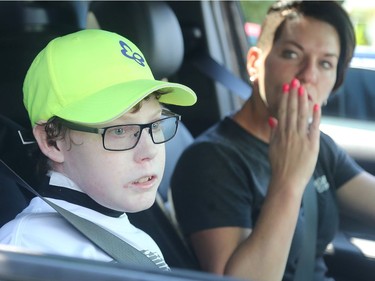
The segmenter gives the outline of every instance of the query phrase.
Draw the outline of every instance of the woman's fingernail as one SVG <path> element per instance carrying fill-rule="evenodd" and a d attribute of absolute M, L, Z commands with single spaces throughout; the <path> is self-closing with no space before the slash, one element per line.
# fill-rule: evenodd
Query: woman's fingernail
<path fill-rule="evenodd" d="M 269 125 L 271 128 L 275 128 L 276 124 L 276 122 L 274 118 L 273 117 L 269 117 L 268 121 Z"/>
<path fill-rule="evenodd" d="M 319 110 L 320 106 L 317 104 L 315 104 L 313 108 L 313 111 L 316 112 Z"/>
<path fill-rule="evenodd" d="M 303 96 L 304 94 L 304 90 L 305 90 L 303 86 L 300 86 L 298 89 L 298 94 L 299 96 Z"/>
<path fill-rule="evenodd" d="M 282 90 L 284 94 L 287 94 L 288 93 L 290 88 L 289 84 L 285 83 L 284 85 L 283 83 L 283 86 Z"/>
<path fill-rule="evenodd" d="M 291 87 L 295 89 L 295 88 L 299 87 L 300 84 L 298 79 L 297 78 L 293 78 L 293 80 L 291 82 Z"/>

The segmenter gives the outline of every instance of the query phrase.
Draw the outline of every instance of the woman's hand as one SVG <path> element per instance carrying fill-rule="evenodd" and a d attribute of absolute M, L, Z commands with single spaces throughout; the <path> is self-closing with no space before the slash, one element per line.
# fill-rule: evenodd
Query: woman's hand
<path fill-rule="evenodd" d="M 291 186 L 300 188 L 302 194 L 315 168 L 319 150 L 319 139 L 320 133 L 319 128 L 321 112 L 319 104 L 314 105 L 312 112 L 312 122 L 309 124 L 311 114 L 309 111 L 309 102 L 305 89 L 295 77 L 290 84 L 284 84 L 278 112 L 277 120 L 271 117 L 269 123 L 271 127 L 271 133 L 269 155 L 272 173 L 272 179 L 283 183 L 287 181 L 289 184 L 279 186 L 287 187 Z"/>

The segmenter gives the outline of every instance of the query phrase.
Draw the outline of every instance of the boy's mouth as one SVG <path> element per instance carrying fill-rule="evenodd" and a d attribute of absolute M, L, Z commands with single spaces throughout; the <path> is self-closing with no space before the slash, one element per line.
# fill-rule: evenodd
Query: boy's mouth
<path fill-rule="evenodd" d="M 145 176 L 147 177 L 143 177 L 133 182 L 133 184 L 140 184 L 145 183 L 150 181 L 155 177 L 153 176 Z"/>

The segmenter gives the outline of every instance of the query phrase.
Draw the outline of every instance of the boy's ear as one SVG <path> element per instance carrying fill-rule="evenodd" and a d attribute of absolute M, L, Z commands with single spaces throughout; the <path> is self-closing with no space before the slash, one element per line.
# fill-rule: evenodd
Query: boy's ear
<path fill-rule="evenodd" d="M 47 134 L 45 130 L 45 127 L 40 125 L 36 125 L 33 129 L 33 133 L 36 140 L 40 149 L 44 155 L 45 155 L 50 159 L 55 162 L 60 163 L 64 162 L 64 155 L 58 146 L 58 142 L 56 142 L 52 144 L 48 142 L 47 138 Z"/>
<path fill-rule="evenodd" d="M 254 82 L 258 77 L 258 69 L 262 52 L 259 48 L 254 46 L 250 48 L 247 54 L 247 71 L 251 82 Z"/>

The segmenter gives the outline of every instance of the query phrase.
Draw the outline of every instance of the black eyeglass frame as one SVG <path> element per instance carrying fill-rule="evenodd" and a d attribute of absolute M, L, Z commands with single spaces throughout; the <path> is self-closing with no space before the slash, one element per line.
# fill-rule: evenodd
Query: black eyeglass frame
<path fill-rule="evenodd" d="M 179 121 L 181 121 L 181 115 L 177 114 L 165 109 L 163 109 L 161 113 L 165 117 L 149 123 L 143 124 L 132 124 L 116 125 L 100 128 L 89 127 L 84 125 L 79 124 L 65 120 L 56 116 L 55 119 L 59 122 L 64 126 L 72 130 L 90 133 L 99 134 L 102 136 L 102 144 L 104 149 L 110 151 L 123 151 L 130 150 L 136 147 L 142 134 L 143 129 L 149 128 L 149 133 L 154 144 L 159 144 L 167 142 L 173 138 L 176 134 L 178 127 Z M 140 128 L 138 139 L 132 147 L 124 149 L 110 149 L 105 146 L 105 134 L 107 130 L 116 127 L 120 127 L 122 126 L 139 126 Z M 173 135 L 169 138 L 159 142 L 155 142 L 152 130 L 152 125 L 156 123 L 168 119 L 172 118 L 176 119 L 175 120 L 176 128 Z"/>

